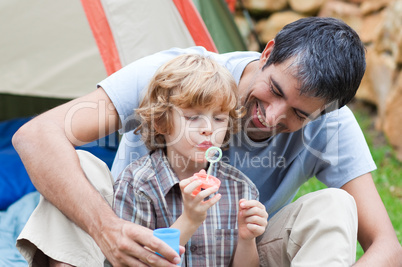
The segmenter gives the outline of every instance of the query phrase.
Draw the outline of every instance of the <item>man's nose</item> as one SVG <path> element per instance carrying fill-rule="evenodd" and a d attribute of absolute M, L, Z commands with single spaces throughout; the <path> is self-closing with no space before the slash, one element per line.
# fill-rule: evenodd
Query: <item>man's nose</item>
<path fill-rule="evenodd" d="M 271 127 L 274 127 L 278 125 L 282 120 L 286 118 L 286 104 L 281 101 L 277 101 L 279 102 L 272 103 L 266 108 L 265 113 L 265 120 L 267 124 Z"/>

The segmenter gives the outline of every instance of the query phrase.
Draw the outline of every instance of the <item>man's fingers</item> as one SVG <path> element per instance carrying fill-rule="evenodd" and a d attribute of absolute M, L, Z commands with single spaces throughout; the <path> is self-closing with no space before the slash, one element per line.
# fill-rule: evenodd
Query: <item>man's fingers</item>
<path fill-rule="evenodd" d="M 164 242 L 157 238 L 153 236 L 152 230 L 141 226 L 129 223 L 123 230 L 125 238 L 119 243 L 119 250 L 124 254 L 132 257 L 124 258 L 123 261 L 129 263 L 134 263 L 137 259 L 146 264 L 152 266 L 173 266 L 180 262 L 180 258 L 178 254 Z M 163 256 L 162 258 L 153 252 L 157 252 Z M 146 249 L 147 246 L 150 250 Z"/>
<path fill-rule="evenodd" d="M 179 255 L 169 246 L 164 242 L 157 238 L 153 236 L 152 236 L 149 247 L 154 251 L 158 253 L 164 257 L 164 258 L 161 257 L 154 253 L 152 253 L 146 256 L 146 263 L 152 266 L 172 266 L 170 265 L 166 265 L 166 260 L 168 260 L 173 267 L 176 264 L 180 263 L 181 260 Z M 161 259 L 163 260 L 161 263 Z"/>

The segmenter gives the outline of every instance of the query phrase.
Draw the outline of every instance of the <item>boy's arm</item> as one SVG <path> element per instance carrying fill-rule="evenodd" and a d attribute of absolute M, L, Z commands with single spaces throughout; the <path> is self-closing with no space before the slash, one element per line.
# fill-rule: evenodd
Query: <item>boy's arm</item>
<path fill-rule="evenodd" d="M 238 266 L 239 267 L 249 266 L 250 267 L 255 266 L 259 266 L 259 257 L 255 238 L 248 240 L 241 240 L 239 239 L 231 266 L 234 267 Z"/>
<path fill-rule="evenodd" d="M 259 256 L 257 251 L 257 247 L 255 238 L 263 234 L 266 228 L 267 224 L 268 215 L 263 204 L 256 200 L 249 200 L 241 199 L 239 202 L 238 227 L 239 227 L 238 234 L 239 236 L 237 245 L 233 260 L 233 266 L 259 266 Z"/>
<path fill-rule="evenodd" d="M 218 202 L 222 195 L 217 194 L 208 200 L 204 201 L 205 198 L 218 191 L 219 188 L 213 187 L 203 190 L 196 195 L 191 194 L 197 187 L 201 185 L 200 181 L 195 181 L 191 178 L 181 180 L 180 185 L 183 201 L 183 211 L 181 216 L 176 220 L 171 227 L 175 228 L 180 230 L 180 245 L 185 247 L 185 245 L 194 233 L 206 218 L 207 214 L 207 210 Z"/>
<path fill-rule="evenodd" d="M 371 174 L 367 173 L 345 184 L 342 188 L 354 197 L 357 206 L 358 216 L 358 239 L 365 253 L 356 263 L 354 266 L 402 266 L 402 248 L 398 240 L 394 229 L 388 216 L 387 212 L 377 191 L 374 183 Z"/>
<path fill-rule="evenodd" d="M 173 258 L 179 258 L 174 262 L 179 262 L 180 259 L 176 253 L 165 244 L 152 236 L 152 231 L 118 218 L 108 204 L 87 180 L 82 170 L 74 147 L 96 140 L 115 131 L 119 128 L 119 117 L 111 101 L 101 88 L 87 95 L 55 108 L 33 119 L 19 129 L 13 138 L 13 144 L 20 156 L 27 170 L 34 185 L 41 194 L 81 228 L 92 236 L 105 255 L 112 264 L 118 265 L 122 254 L 128 263 L 139 263 L 138 259 L 151 265 L 170 265 L 167 261 L 142 247 L 147 246 L 163 255 L 173 262 Z M 130 245 L 128 249 L 117 248 L 117 244 L 124 245 Z M 121 244 L 120 240 L 128 240 L 129 244 Z"/>

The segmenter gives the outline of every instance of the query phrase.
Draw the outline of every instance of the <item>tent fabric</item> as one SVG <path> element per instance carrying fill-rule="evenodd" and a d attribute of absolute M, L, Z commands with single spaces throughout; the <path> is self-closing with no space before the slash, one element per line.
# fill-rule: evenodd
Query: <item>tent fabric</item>
<path fill-rule="evenodd" d="M 132 0 L 122 0 L 118 1 L 110 0 L 81 0 L 83 6 L 108 74 L 109 75 L 126 65 L 139 58 L 159 51 L 173 47 L 186 47 L 196 45 L 200 45 L 205 47 L 211 51 L 217 51 L 213 41 L 202 19 L 191 0 L 180 0 L 166 1 L 162 0 L 144 1 L 139 1 L 134 4 Z"/>
<path fill-rule="evenodd" d="M 219 53 L 223 53 L 235 51 L 246 51 L 247 47 L 243 38 L 235 22 L 232 14 L 229 8 L 227 3 L 223 0 L 193 0 L 193 1 L 202 17 L 205 22 L 207 28 L 214 41 Z"/>
<path fill-rule="evenodd" d="M 208 31 L 206 27 L 202 18 L 191 0 L 173 0 L 182 18 L 194 41 L 197 46 L 202 46 L 209 51 L 214 52 L 218 52 L 213 40 Z"/>
<path fill-rule="evenodd" d="M 0 65 L 0 93 L 7 94 L 72 99 L 86 94 L 94 90 L 96 83 L 120 68 L 143 56 L 174 47 L 183 48 L 196 45 L 202 45 L 213 50 L 214 44 L 200 16 L 190 0 L 179 0 L 171 1 L 161 0 L 143 1 L 121 0 L 83 0 L 79 1 L 61 0 L 56 1 L 48 0 L 35 1 L 23 0 L 2 0 L 0 23 L 8 26 L 0 28 L 1 35 L 5 37 L 0 39 L 2 61 Z"/>
<path fill-rule="evenodd" d="M 117 1 L 111 0 L 60 0 L 56 1 L 48 0 L 35 1 L 23 0 L 3 0 L 0 6 L 2 13 L 0 22 L 8 27 L 0 27 L 0 33 L 7 38 L 0 39 L 0 56 L 2 60 L 0 64 L 0 107 L 8 112 L 1 114 L 0 120 L 13 118 L 21 114 L 16 100 L 8 96 L 37 97 L 31 101 L 23 101 L 27 111 L 35 108 L 35 100 L 42 101 L 45 109 L 55 106 L 49 99 L 69 100 L 86 94 L 96 89 L 95 85 L 113 72 L 137 59 L 156 52 L 174 47 L 183 48 L 201 44 L 211 51 L 221 52 L 240 50 L 238 46 L 233 46 L 241 40 L 228 33 L 238 31 L 228 10 L 222 0 L 174 0 L 170 1 L 162 0 L 143 1 L 121 0 Z M 229 41 L 223 42 L 228 36 L 232 36 Z M 31 112 L 30 117 L 39 112 Z M 214 29 L 223 28 L 219 32 Z M 219 24 L 226 24 L 222 28 Z"/>
<path fill-rule="evenodd" d="M 56 1 L 50 0 L 33 1 L 27 0 L 2 0 L 1 2 L 0 31 L 1 36 L 0 41 L 0 81 L 0 93 L 6 94 L 60 98 L 74 98 L 93 91 L 97 82 L 106 77 L 105 69 L 82 6 L 79 1 L 61 0 Z"/>
<path fill-rule="evenodd" d="M 90 26 L 97 44 L 98 48 L 106 69 L 108 76 L 121 68 L 121 63 L 112 33 L 110 28 L 100 0 L 81 0 L 84 9 Z"/>
<path fill-rule="evenodd" d="M 135 1 L 134 5 L 132 0 L 102 0 L 102 5 L 114 38 L 115 44 L 118 50 L 121 63 L 124 66 L 140 58 L 153 53 L 173 47 L 180 47 L 182 48 L 196 45 L 190 34 L 177 9 L 172 1 L 161 0 L 145 1 Z"/>

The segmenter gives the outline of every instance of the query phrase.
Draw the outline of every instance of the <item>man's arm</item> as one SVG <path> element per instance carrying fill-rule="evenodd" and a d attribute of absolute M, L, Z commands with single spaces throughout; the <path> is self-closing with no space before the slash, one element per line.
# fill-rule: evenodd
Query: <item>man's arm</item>
<path fill-rule="evenodd" d="M 82 170 L 74 147 L 96 140 L 116 131 L 119 127 L 119 117 L 113 105 L 103 89 L 99 89 L 87 95 L 57 107 L 35 118 L 20 128 L 13 138 L 13 144 L 20 156 L 27 170 L 34 185 L 42 195 L 85 231 L 92 236 L 110 262 L 115 266 L 120 266 L 119 263 L 140 264 L 136 258 L 151 265 L 160 266 L 169 266 L 168 262 L 150 251 L 143 248 L 145 246 L 160 253 L 173 262 L 177 254 L 165 244 L 152 236 L 152 232 L 145 228 L 120 219 L 116 216 L 109 205 L 87 180 Z"/>
<path fill-rule="evenodd" d="M 358 260 L 354 266 L 402 266 L 402 248 L 397 238 L 393 227 L 385 208 L 373 182 L 371 174 L 367 173 L 345 184 L 342 188 L 352 195 L 356 201 L 358 214 L 358 240 L 365 252 L 365 254 Z"/>

